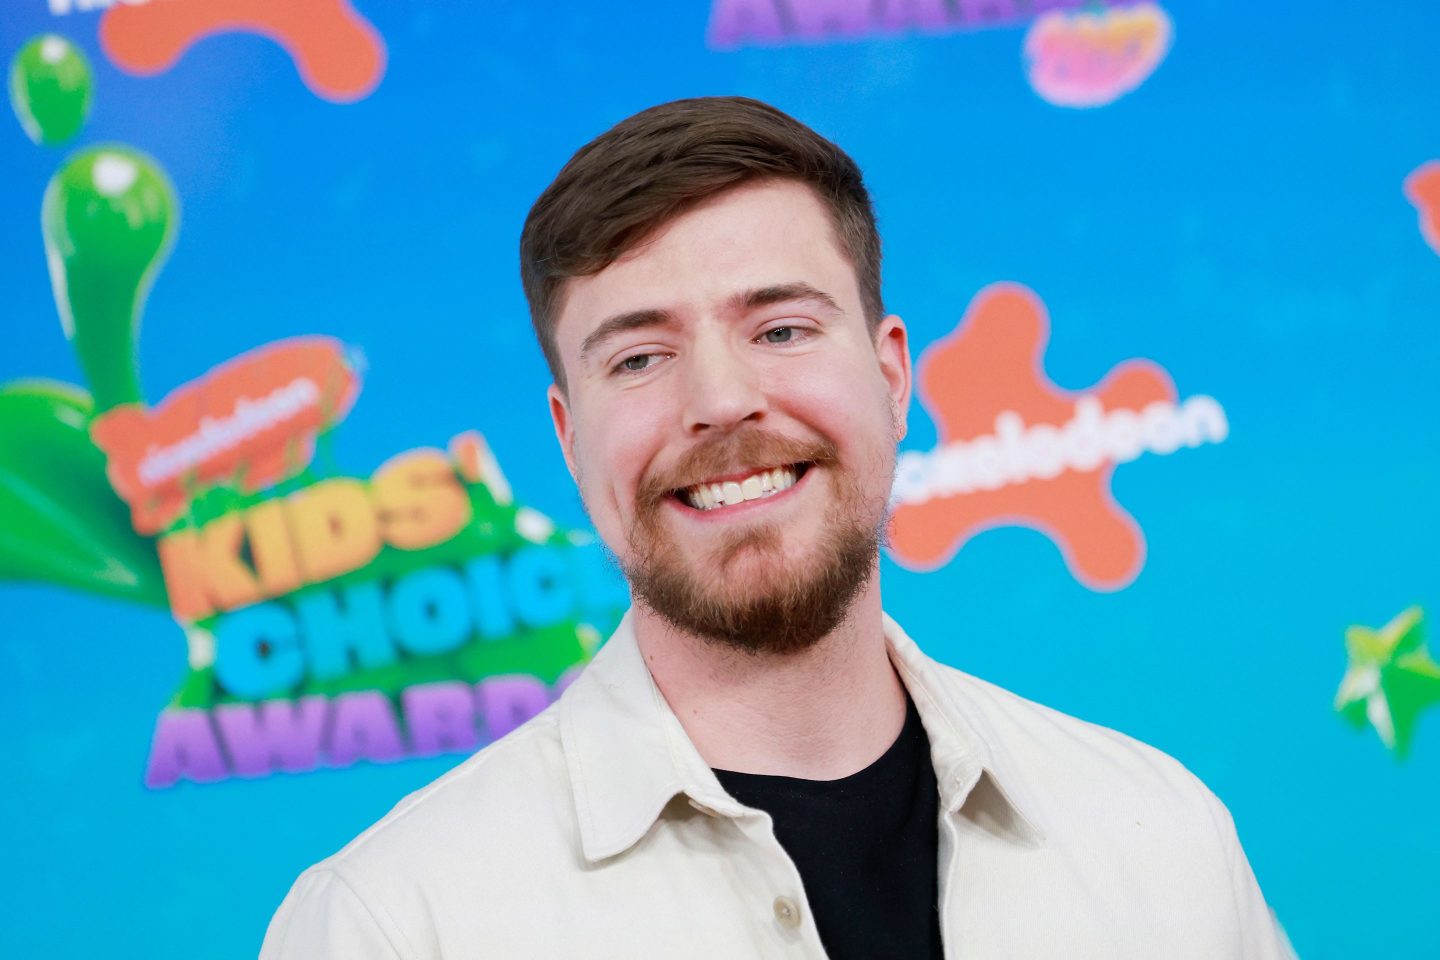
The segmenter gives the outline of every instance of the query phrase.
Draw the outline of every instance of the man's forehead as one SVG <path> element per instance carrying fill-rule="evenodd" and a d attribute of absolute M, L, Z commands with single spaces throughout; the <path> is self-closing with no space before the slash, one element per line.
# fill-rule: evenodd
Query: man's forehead
<path fill-rule="evenodd" d="M 733 188 L 672 219 L 600 272 L 567 280 L 560 296 L 555 333 L 569 357 L 578 357 L 580 346 L 607 318 L 643 310 L 682 314 L 687 307 L 711 308 L 737 304 L 748 292 L 802 282 L 840 304 L 858 294 L 852 266 L 842 250 L 828 210 L 808 186 L 792 181 L 766 181 Z"/>

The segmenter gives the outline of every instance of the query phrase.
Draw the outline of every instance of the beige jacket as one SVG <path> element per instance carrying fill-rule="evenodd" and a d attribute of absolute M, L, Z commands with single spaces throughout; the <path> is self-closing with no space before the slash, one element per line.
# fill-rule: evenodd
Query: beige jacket
<path fill-rule="evenodd" d="M 557 704 L 407 799 L 344 849 L 301 875 L 271 922 L 262 952 L 264 960 L 332 958 L 823 958 L 799 872 L 774 837 L 769 817 L 730 798 L 694 748 L 646 670 L 628 618 Z M 1176 760 L 1129 737 L 1048 709 L 929 658 L 887 617 L 889 653 L 927 728 L 940 793 L 939 910 L 947 958 L 1278 960 L 1292 955 L 1262 896 L 1224 805 Z"/>

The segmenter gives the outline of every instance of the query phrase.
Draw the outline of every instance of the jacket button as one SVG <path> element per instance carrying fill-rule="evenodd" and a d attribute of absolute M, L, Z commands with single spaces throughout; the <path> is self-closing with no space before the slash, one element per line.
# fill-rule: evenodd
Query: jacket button
<path fill-rule="evenodd" d="M 788 929 L 796 929 L 800 924 L 801 920 L 799 907 L 790 897 L 779 896 L 774 899 L 773 908 L 774 914 L 778 922 Z"/>

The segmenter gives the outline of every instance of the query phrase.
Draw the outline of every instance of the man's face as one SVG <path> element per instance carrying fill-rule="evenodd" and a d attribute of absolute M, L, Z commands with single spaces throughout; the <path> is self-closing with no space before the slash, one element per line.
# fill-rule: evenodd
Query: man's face
<path fill-rule="evenodd" d="M 568 281 L 555 331 L 569 390 L 550 389 L 550 405 L 556 431 L 592 522 L 623 567 L 638 601 L 685 631 L 743 649 L 787 652 L 804 648 L 834 628 L 873 573 L 911 385 L 905 328 L 898 317 L 887 317 L 872 336 L 866 325 L 854 270 L 841 251 L 827 210 L 807 186 L 791 181 L 766 181 L 733 188 L 679 217 L 602 272 Z"/>

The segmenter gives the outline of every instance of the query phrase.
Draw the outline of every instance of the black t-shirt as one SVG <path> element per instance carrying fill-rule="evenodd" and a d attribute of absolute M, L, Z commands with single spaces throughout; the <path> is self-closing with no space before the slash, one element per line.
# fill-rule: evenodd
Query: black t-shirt
<path fill-rule="evenodd" d="M 929 742 L 913 702 L 909 702 L 902 732 L 892 746 L 869 767 L 839 780 L 818 781 L 715 770 L 721 784 L 736 800 L 771 814 L 777 839 L 796 864 L 824 947 L 832 960 L 943 957 L 937 907 L 938 788 L 930 756 Z"/>

